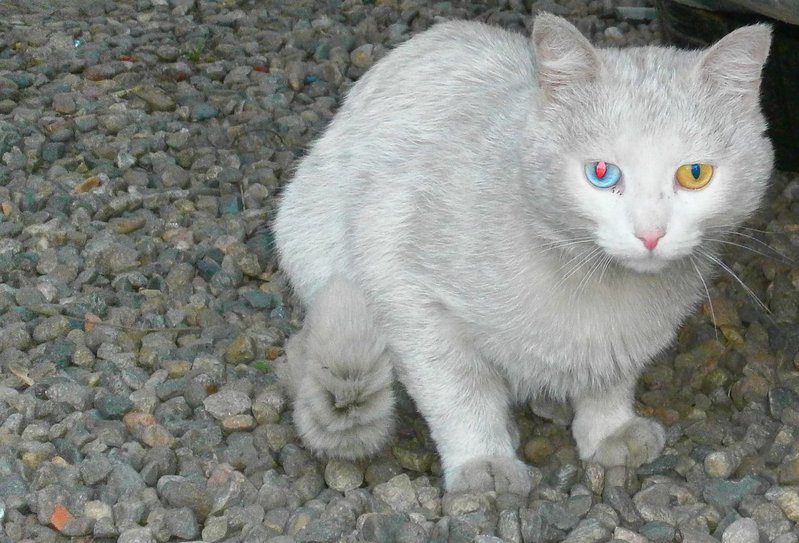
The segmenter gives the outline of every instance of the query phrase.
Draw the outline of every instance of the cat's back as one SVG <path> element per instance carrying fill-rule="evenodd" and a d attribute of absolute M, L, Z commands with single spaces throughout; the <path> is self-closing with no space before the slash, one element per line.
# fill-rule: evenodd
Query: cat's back
<path fill-rule="evenodd" d="M 444 104 L 456 110 L 470 105 L 469 98 L 484 99 L 533 85 L 533 56 L 527 37 L 479 22 L 463 21 L 450 21 L 437 25 L 405 42 L 374 65 L 354 86 L 340 112 L 340 117 L 346 117 L 356 112 L 373 110 L 375 106 L 392 104 L 441 111 Z M 483 109 L 489 110 L 493 104 L 482 102 Z"/>
<path fill-rule="evenodd" d="M 374 236 L 392 237 L 391 230 L 399 230 L 413 208 L 414 195 L 423 188 L 447 183 L 455 166 L 468 169 L 477 156 L 494 157 L 482 162 L 495 162 L 508 133 L 516 133 L 531 103 L 530 94 L 535 92 L 534 61 L 527 37 L 477 22 L 455 21 L 441 23 L 415 36 L 383 57 L 353 86 L 331 124 L 298 165 L 295 176 L 285 188 L 273 227 L 283 269 L 287 271 L 297 292 L 306 304 L 331 275 L 353 269 L 351 244 L 356 224 L 366 224 Z M 444 167 L 450 174 L 431 178 Z"/>

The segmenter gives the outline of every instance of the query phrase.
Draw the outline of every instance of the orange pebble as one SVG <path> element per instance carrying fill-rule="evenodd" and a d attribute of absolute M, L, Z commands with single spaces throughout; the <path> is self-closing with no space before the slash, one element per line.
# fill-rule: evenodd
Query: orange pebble
<path fill-rule="evenodd" d="M 50 522 L 57 530 L 62 531 L 67 524 L 73 519 L 73 515 L 62 505 L 58 504 L 60 505 L 56 505 L 51 516 Z"/>

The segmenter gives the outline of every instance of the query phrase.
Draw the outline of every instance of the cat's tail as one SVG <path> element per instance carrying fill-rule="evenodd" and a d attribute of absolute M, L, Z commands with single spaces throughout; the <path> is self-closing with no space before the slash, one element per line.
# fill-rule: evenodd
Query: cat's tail
<path fill-rule="evenodd" d="M 394 411 L 393 373 L 386 345 L 371 316 L 362 293 L 350 281 L 336 275 L 319 291 L 308 310 L 302 330 L 291 338 L 286 345 L 286 364 L 279 370 L 281 379 L 293 400 L 294 420 L 300 436 L 307 447 L 316 452 L 339 458 L 353 459 L 374 454 L 384 447 L 393 431 Z"/>

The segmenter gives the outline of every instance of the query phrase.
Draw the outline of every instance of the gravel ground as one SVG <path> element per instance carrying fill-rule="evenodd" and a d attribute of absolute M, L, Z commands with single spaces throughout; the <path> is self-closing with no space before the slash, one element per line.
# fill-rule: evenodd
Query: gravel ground
<path fill-rule="evenodd" d="M 799 514 L 799 267 L 790 263 L 799 259 L 799 176 L 776 174 L 767 209 L 736 240 L 725 261 L 748 287 L 722 273 L 710 290 L 715 324 L 708 303 L 687 321 L 676 345 L 643 375 L 638 408 L 668 425 L 668 445 L 660 459 L 635 471 L 580 463 L 568 431 L 569 409 L 543 402 L 518 412 L 526 459 L 535 467 L 538 484 L 528 500 L 506 495 L 442 495 L 438 460 L 425 426 L 407 400 L 398 440 L 377 458 L 361 463 L 316 460 L 297 442 L 287 404 L 271 370 L 286 337 L 302 320 L 275 268 L 268 225 L 277 192 L 306 144 L 326 125 L 349 84 L 392 47 L 441 19 L 471 17 L 526 32 L 533 12 L 543 9 L 567 16 L 602 45 L 657 43 L 657 22 L 629 20 L 602 0 L 501 0 L 426 3 L 421 0 L 236 1 L 224 0 L 27 1 L 0 1 L 0 542 L 82 541 L 136 543 L 177 541 L 234 542 L 434 541 L 465 542 L 659 542 L 796 543 Z"/>

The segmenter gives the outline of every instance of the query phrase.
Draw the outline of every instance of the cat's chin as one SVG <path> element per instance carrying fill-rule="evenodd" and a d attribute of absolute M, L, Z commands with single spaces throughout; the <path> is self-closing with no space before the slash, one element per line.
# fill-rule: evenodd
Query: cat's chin
<path fill-rule="evenodd" d="M 624 259 L 619 262 L 625 267 L 637 273 L 648 274 L 654 274 L 661 273 L 672 265 L 674 261 L 660 258 L 645 258 L 641 259 Z"/>

